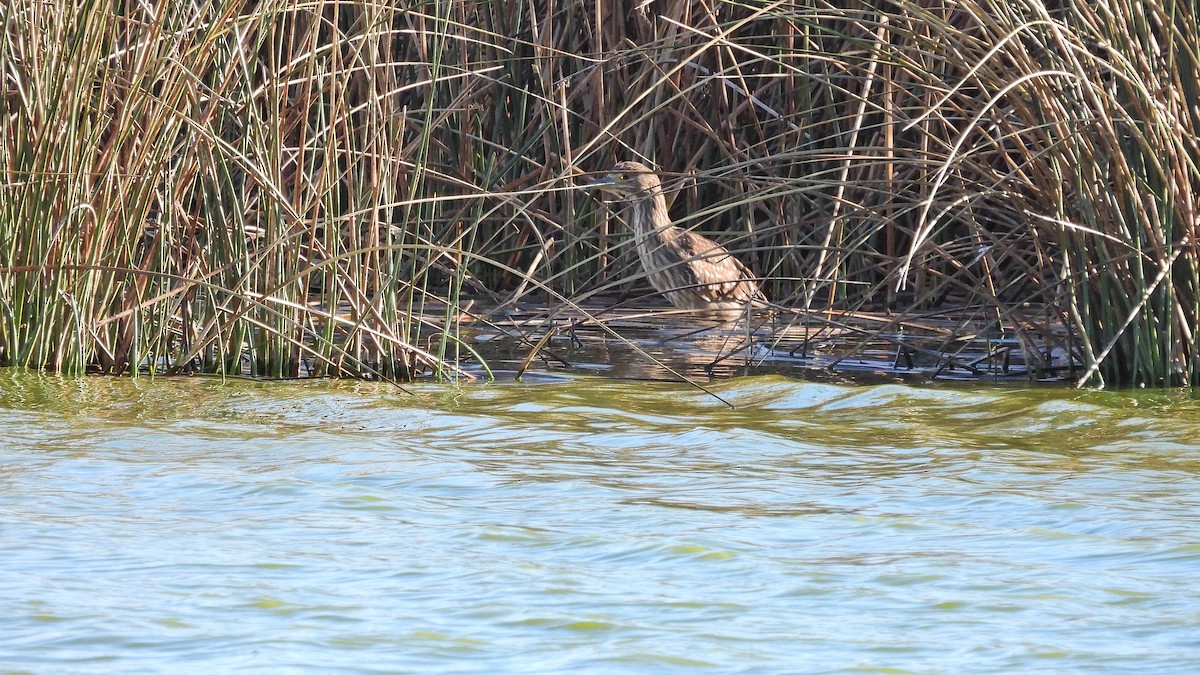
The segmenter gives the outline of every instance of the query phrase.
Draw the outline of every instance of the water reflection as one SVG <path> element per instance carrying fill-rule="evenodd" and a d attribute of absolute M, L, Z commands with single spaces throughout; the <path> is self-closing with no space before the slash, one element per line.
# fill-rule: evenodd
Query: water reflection
<path fill-rule="evenodd" d="M 586 671 L 741 670 L 1077 671 L 1142 669 L 1184 672 L 1196 662 L 1200 599 L 1193 582 L 1200 556 L 1194 532 L 1200 509 L 1197 403 L 1183 394 L 884 385 L 861 388 L 756 377 L 712 385 L 734 408 L 681 384 L 584 380 L 452 388 L 420 384 L 408 395 L 383 385 L 328 382 L 268 383 L 173 380 L 60 379 L 38 374 L 1 372 L 0 418 L 7 435 L 0 473 L 0 530 L 4 537 L 0 662 L 21 671 L 159 670 L 184 662 L 191 669 Z"/>
<path fill-rule="evenodd" d="M 536 363 L 542 372 L 601 373 L 626 379 L 675 380 L 686 378 L 696 381 L 740 375 L 778 374 L 878 382 L 887 381 L 1074 381 L 1081 368 L 1062 347 L 1049 343 L 1038 346 L 1033 364 L 1026 361 L 1025 350 L 1034 344 L 1021 341 L 985 321 L 936 315 L 900 326 L 893 317 L 856 313 L 852 315 L 799 314 L 755 311 L 741 318 L 720 320 L 691 312 L 658 308 L 617 308 L 597 306 L 549 315 L 537 310 L 492 313 L 493 321 L 468 325 L 463 336 L 495 371 L 525 372 L 530 363 Z"/>

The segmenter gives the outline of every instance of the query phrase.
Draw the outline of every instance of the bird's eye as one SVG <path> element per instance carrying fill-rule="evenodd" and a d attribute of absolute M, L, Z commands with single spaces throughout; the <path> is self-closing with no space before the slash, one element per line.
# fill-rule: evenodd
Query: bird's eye
<path fill-rule="evenodd" d="M 619 176 L 619 180 L 624 181 L 628 180 L 628 174 L 624 173 L 620 173 Z"/>

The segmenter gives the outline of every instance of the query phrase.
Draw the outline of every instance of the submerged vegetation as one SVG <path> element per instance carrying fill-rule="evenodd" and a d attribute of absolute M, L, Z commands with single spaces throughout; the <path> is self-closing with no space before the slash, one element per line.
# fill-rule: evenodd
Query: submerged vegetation
<path fill-rule="evenodd" d="M 5 103 L 0 130 L 0 363 L 79 372 L 247 372 L 256 376 L 339 375 L 405 380 L 426 372 L 453 377 L 474 356 L 460 322 L 488 320 L 475 307 L 535 304 L 551 313 L 620 292 L 640 275 L 626 235 L 597 203 L 575 189 L 577 175 L 637 157 L 660 168 L 673 194 L 672 217 L 721 240 L 755 271 L 775 303 L 837 318 L 868 310 L 896 317 L 873 324 L 877 333 L 896 332 L 900 319 L 951 312 L 961 323 L 1025 345 L 1027 362 L 1055 349 L 1079 365 L 1069 376 L 1081 384 L 1200 384 L 1200 263 L 1196 244 L 1200 175 L 1200 21 L 1195 4 L 1165 0 L 1058 3 L 1049 0 L 861 3 L 666 0 L 568 3 L 434 0 L 410 3 L 259 0 L 16 2 L 1 7 L 0 80 Z"/>

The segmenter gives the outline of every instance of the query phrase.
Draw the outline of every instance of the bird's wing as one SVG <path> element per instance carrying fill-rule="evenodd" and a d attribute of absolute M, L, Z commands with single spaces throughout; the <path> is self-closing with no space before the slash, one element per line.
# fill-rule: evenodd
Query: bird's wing
<path fill-rule="evenodd" d="M 731 299 L 739 301 L 748 301 L 762 296 L 753 278 L 753 273 L 739 260 L 718 243 L 708 238 L 690 231 L 681 229 L 676 241 L 685 259 L 696 260 L 699 264 L 691 266 L 697 278 L 697 283 L 709 286 L 714 292 L 714 299 Z"/>

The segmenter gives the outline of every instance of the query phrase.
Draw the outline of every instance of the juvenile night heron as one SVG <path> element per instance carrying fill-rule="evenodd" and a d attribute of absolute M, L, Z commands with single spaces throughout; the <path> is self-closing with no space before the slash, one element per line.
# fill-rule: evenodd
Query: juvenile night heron
<path fill-rule="evenodd" d="M 766 304 L 750 270 L 717 242 L 672 224 L 669 217 L 660 180 L 652 170 L 638 162 L 626 161 L 619 163 L 604 177 L 586 186 L 619 195 L 626 204 L 625 220 L 634 233 L 638 255 L 652 286 L 666 297 L 676 308 L 726 314 L 745 310 L 749 304 Z"/>

